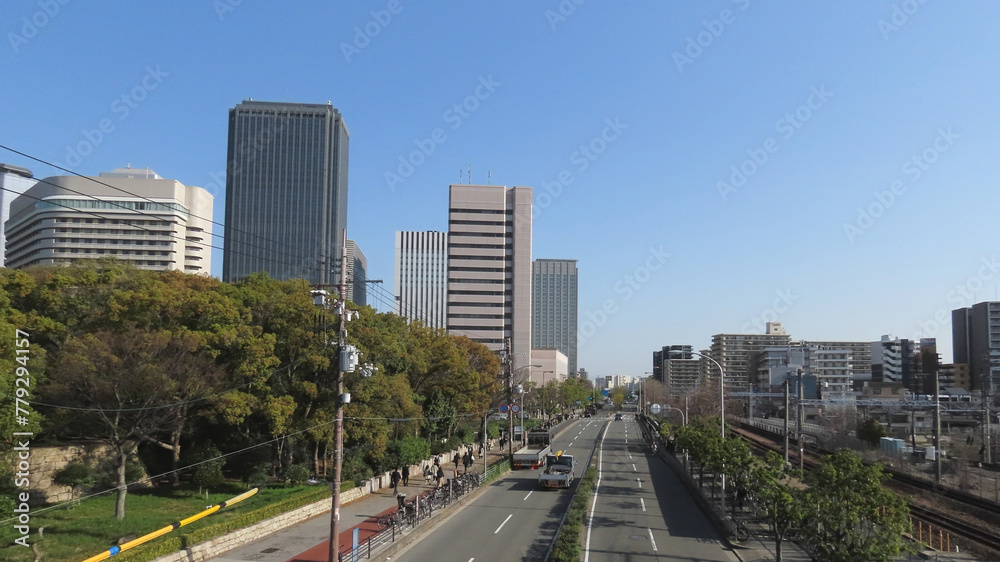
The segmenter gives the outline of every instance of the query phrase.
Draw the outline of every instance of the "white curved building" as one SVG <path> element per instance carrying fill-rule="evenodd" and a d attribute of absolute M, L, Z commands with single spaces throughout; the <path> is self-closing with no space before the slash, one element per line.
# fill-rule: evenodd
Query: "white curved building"
<path fill-rule="evenodd" d="M 202 187 L 187 186 L 175 180 L 165 179 L 148 169 L 119 168 L 95 178 L 75 176 L 55 176 L 43 179 L 11 202 L 10 219 L 6 223 L 6 267 L 19 268 L 35 265 L 68 264 L 78 259 L 98 258 L 107 256 L 130 261 L 138 268 L 153 270 L 177 269 L 189 273 L 209 275 L 211 269 L 212 217 L 214 197 Z"/>

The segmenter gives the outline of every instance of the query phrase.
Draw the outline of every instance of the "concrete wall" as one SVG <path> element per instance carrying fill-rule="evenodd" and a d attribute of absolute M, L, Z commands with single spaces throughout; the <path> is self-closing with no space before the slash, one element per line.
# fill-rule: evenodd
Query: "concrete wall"
<path fill-rule="evenodd" d="M 31 504 L 52 503 L 67 501 L 72 499 L 72 489 L 67 486 L 56 485 L 52 481 L 56 474 L 70 463 L 78 461 L 83 462 L 92 468 L 97 466 L 100 461 L 111 456 L 112 452 L 109 445 L 98 443 L 81 443 L 56 447 L 42 446 L 30 446 L 30 482 Z"/>

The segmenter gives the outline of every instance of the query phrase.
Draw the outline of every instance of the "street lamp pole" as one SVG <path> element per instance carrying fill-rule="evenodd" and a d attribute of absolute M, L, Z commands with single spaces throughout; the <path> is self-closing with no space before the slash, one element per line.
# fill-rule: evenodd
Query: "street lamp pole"
<path fill-rule="evenodd" d="M 692 354 L 707 359 L 716 365 L 720 372 L 720 403 L 721 425 L 721 437 L 724 444 L 726 437 L 725 414 L 725 396 L 724 391 L 725 377 L 724 370 L 721 364 L 713 358 L 700 352 L 691 351 Z M 723 472 L 721 478 L 721 503 L 723 514 L 725 511 L 725 500 L 726 488 L 725 473 Z"/>

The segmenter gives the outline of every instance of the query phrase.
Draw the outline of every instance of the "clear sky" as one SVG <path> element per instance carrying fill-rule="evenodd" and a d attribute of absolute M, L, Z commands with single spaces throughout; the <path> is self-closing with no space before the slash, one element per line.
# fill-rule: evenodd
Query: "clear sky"
<path fill-rule="evenodd" d="M 907 338 L 936 337 L 945 362 L 951 362 L 950 309 L 996 298 L 1000 276 L 998 229 L 1000 158 L 1000 3 L 992 1 L 876 0 L 798 1 L 723 0 L 695 2 L 563 0 L 488 2 L 331 2 L 10 0 L 0 5 L 1 144 L 89 175 L 130 164 L 214 193 L 216 221 L 223 222 L 228 110 L 244 99 L 331 103 L 343 113 L 351 134 L 348 233 L 369 257 L 369 278 L 382 278 L 392 292 L 394 231 L 446 229 L 448 184 L 471 181 L 535 187 L 534 258 L 579 259 L 581 341 L 578 364 L 594 375 L 650 372 L 652 352 L 669 343 L 707 348 L 715 333 L 759 332 L 768 318 L 781 321 L 794 339 L 877 340 L 883 333 Z M 28 167 L 40 178 L 62 172 L 2 150 L 0 161 Z M 221 273 L 221 252 L 214 252 L 213 273 Z"/>

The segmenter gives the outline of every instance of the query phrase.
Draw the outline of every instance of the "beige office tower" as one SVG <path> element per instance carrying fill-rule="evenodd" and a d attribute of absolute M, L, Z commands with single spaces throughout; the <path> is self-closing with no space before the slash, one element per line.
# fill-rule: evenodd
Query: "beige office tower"
<path fill-rule="evenodd" d="M 448 331 L 453 334 L 464 335 L 497 351 L 504 349 L 505 339 L 510 337 L 513 369 L 531 365 L 531 293 L 532 261 L 531 248 L 532 188 L 476 185 L 451 185 L 449 199 L 448 266 Z"/>

